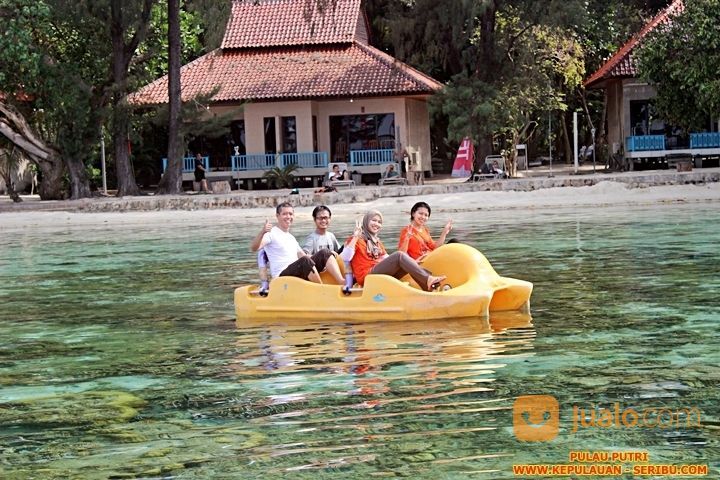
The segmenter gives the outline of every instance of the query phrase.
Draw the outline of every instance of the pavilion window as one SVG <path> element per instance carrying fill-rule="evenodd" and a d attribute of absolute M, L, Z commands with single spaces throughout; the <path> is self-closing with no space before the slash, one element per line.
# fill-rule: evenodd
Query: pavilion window
<path fill-rule="evenodd" d="M 245 124 L 244 120 L 236 120 L 231 123 L 230 128 L 230 139 L 229 139 L 232 149 L 231 155 L 235 155 L 235 147 L 237 147 L 237 151 L 239 155 L 246 155 L 247 151 L 246 149 L 245 128 Z"/>
<path fill-rule="evenodd" d="M 395 128 L 394 113 L 379 113 L 374 114 L 330 116 L 330 131 L 331 145 L 333 150 L 340 140 L 344 145 L 348 145 L 350 150 L 385 149 L 395 149 Z M 330 153 L 334 156 L 336 152 L 334 150 Z"/>
<path fill-rule="evenodd" d="M 265 154 L 273 154 L 277 153 L 276 132 L 275 117 L 264 117 L 264 132 Z"/>
<path fill-rule="evenodd" d="M 297 139 L 296 116 L 291 116 L 289 117 L 281 117 L 282 148 L 282 153 L 297 153 Z"/>
<path fill-rule="evenodd" d="M 317 116 L 313 115 L 312 118 L 312 133 L 313 147 L 313 151 L 316 152 L 318 151 L 318 144 L 317 135 L 318 129 Z"/>

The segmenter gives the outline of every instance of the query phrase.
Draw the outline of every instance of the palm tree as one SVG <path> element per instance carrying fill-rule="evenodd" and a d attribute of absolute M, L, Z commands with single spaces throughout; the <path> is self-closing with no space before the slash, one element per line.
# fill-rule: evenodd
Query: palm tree
<path fill-rule="evenodd" d="M 294 171 L 298 169 L 298 165 L 293 163 L 282 168 L 278 167 L 274 167 L 264 173 L 263 178 L 268 179 L 268 184 L 277 188 L 292 187 L 294 178 Z"/>

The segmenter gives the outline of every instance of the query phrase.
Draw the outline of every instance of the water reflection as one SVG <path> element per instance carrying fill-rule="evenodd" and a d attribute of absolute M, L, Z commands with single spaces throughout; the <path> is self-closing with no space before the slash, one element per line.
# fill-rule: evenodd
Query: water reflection
<path fill-rule="evenodd" d="M 530 315 L 514 312 L 496 314 L 488 319 L 456 319 L 428 322 L 396 322 L 364 324 L 278 322 L 272 325 L 240 328 L 236 348 L 243 353 L 235 358 L 231 366 L 238 380 L 252 392 L 255 399 L 253 410 L 269 412 L 255 417 L 250 422 L 284 442 L 259 445 L 250 453 L 256 461 L 288 456 L 286 470 L 327 467 L 340 452 L 356 451 L 354 462 L 392 463 L 391 458 L 408 443 L 433 438 L 432 444 L 407 448 L 434 461 L 439 454 L 445 464 L 464 456 L 465 449 L 483 449 L 476 436 L 483 432 L 506 436 L 509 425 L 496 416 L 510 407 L 512 401 L 493 392 L 496 373 L 508 363 L 530 355 L 535 332 Z M 315 454 L 314 463 L 305 463 L 308 452 Z M 494 446 L 489 453 L 498 454 Z M 324 460 L 317 457 L 323 452 Z"/>

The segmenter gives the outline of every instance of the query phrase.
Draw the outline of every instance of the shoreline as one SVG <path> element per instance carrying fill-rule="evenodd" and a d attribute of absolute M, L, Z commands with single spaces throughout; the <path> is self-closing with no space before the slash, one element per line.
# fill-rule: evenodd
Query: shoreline
<path fill-rule="evenodd" d="M 430 203 L 434 217 L 482 215 L 492 221 L 514 222 L 519 219 L 535 216 L 539 218 L 549 213 L 573 215 L 579 213 L 592 215 L 595 210 L 611 208 L 664 206 L 671 208 L 675 205 L 712 205 L 720 203 L 720 182 L 701 185 L 672 185 L 632 188 L 618 182 L 603 182 L 587 187 L 559 187 L 525 192 L 519 191 L 487 191 L 388 197 L 384 197 L 360 202 L 331 206 L 334 219 L 347 222 L 370 209 L 377 209 L 391 216 L 408 213 L 413 203 L 421 200 Z M 0 232 L 32 227 L 99 225 L 115 225 L 202 224 L 209 226 L 230 222 L 240 225 L 251 225 L 274 216 L 274 205 L 239 209 L 235 208 L 182 210 L 147 210 L 86 212 L 88 211 L 39 210 L 0 213 Z M 296 221 L 309 222 L 313 206 L 296 206 Z"/>
<path fill-rule="evenodd" d="M 166 211 L 249 210 L 259 209 L 266 211 L 281 201 L 289 201 L 298 208 L 320 205 L 365 204 L 376 202 L 405 203 L 401 198 L 408 197 L 407 202 L 411 202 L 413 197 L 430 198 L 437 204 L 445 203 L 445 199 L 451 199 L 448 209 L 463 212 L 467 207 L 452 208 L 452 202 L 466 204 L 471 197 L 471 203 L 489 208 L 533 208 L 571 206 L 603 206 L 629 204 L 716 201 L 720 200 L 720 168 L 704 168 L 689 172 L 659 171 L 608 173 L 578 175 L 536 176 L 471 183 L 452 178 L 429 179 L 424 186 L 360 186 L 331 193 L 315 194 L 312 188 L 300 189 L 300 194 L 290 194 L 290 190 L 236 191 L 229 194 L 192 194 L 169 196 L 101 197 L 76 200 L 44 201 L 31 197 L 16 205 L 6 196 L 0 198 L 0 219 L 33 212 L 114 213 Z"/>

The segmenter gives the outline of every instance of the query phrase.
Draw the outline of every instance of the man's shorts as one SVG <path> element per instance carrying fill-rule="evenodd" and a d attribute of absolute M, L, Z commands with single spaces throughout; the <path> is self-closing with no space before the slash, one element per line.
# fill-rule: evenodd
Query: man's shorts
<path fill-rule="evenodd" d="M 333 252 L 327 249 L 323 249 L 311 256 L 312 257 L 305 256 L 292 263 L 281 272 L 279 276 L 291 276 L 301 278 L 307 280 L 314 267 L 320 272 L 324 271 L 326 267 L 326 264 L 330 257 L 333 256 Z"/>

